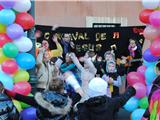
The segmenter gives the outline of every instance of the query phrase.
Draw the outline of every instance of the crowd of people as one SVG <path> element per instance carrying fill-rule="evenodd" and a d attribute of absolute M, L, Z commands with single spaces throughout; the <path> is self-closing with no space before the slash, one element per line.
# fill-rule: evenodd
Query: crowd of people
<path fill-rule="evenodd" d="M 75 53 L 70 50 L 74 48 L 74 43 L 70 43 L 68 35 L 64 35 L 64 39 L 61 44 L 58 40 L 55 34 L 52 39 L 58 48 L 54 50 L 50 50 L 48 42 L 45 40 L 42 41 L 42 45 L 39 49 L 37 56 L 37 62 L 36 69 L 38 81 L 37 86 L 37 91 L 34 96 L 25 96 L 14 92 L 9 90 L 4 90 L 3 86 L 4 85 L 0 84 L 0 92 L 3 94 L 0 97 L 4 97 L 4 100 L 9 101 L 8 104 L 11 104 L 11 109 L 13 104 L 10 103 L 11 99 L 6 96 L 7 95 L 17 100 L 21 101 L 30 105 L 36 108 L 36 113 L 37 119 L 42 120 L 114 120 L 118 111 L 130 98 L 136 94 L 135 87 L 129 86 L 125 82 L 125 89 L 120 96 L 120 88 L 124 80 L 122 80 L 125 74 L 130 63 L 133 68 L 136 69 L 133 65 L 137 63 L 133 63 L 126 57 L 122 56 L 120 60 L 117 63 L 115 54 L 113 50 L 106 51 L 104 55 L 104 60 L 100 57 L 92 50 L 88 50 L 83 57 L 77 57 Z M 130 51 L 130 55 L 133 59 L 136 58 L 137 53 L 135 52 L 140 52 L 138 47 L 135 42 L 135 40 L 131 39 L 128 49 Z M 12 113 L 13 109 L 10 110 L 8 106 L 3 112 L 10 113 L 12 118 L 7 118 L 10 120 L 17 120 L 21 118 L 17 115 L 17 110 L 14 111 L 15 117 Z M 140 61 L 136 61 L 140 66 L 141 62 Z"/>

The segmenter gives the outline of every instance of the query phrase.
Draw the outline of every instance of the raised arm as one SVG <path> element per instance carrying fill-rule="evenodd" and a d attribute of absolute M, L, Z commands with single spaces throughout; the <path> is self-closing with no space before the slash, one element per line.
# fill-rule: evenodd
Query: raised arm
<path fill-rule="evenodd" d="M 71 53 L 71 58 L 73 62 L 80 71 L 83 71 L 84 69 L 82 65 L 80 63 L 78 59 L 74 53 Z"/>
<path fill-rule="evenodd" d="M 92 61 L 91 62 L 91 58 L 86 58 L 88 59 L 85 59 L 84 63 L 85 61 L 85 65 L 86 63 L 89 67 L 89 70 L 91 73 L 96 74 L 97 73 L 97 69 L 95 67 Z"/>
<path fill-rule="evenodd" d="M 62 56 L 63 51 L 62 47 L 59 42 L 58 43 L 57 36 L 55 34 L 52 39 L 53 41 L 56 45 L 57 49 L 51 50 L 51 56 L 53 57 L 57 57 Z"/>
<path fill-rule="evenodd" d="M 40 48 L 39 51 L 36 61 L 36 63 L 37 65 L 42 64 L 43 60 L 43 56 L 45 51 L 45 48 Z"/>

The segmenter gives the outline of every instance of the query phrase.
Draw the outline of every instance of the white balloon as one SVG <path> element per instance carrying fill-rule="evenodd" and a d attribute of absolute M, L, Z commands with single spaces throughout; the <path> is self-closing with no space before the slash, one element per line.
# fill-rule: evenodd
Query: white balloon
<path fill-rule="evenodd" d="M 30 10 L 31 6 L 31 1 L 29 0 L 16 0 L 16 2 L 13 8 L 15 10 L 18 12 L 26 12 Z"/>
<path fill-rule="evenodd" d="M 20 52 L 27 52 L 31 50 L 33 46 L 33 44 L 31 40 L 28 38 L 23 36 L 18 39 L 15 39 L 13 42 L 18 48 Z"/>
<path fill-rule="evenodd" d="M 144 8 L 149 9 L 154 9 L 158 7 L 160 3 L 160 0 L 142 0 L 142 5 L 143 3 Z"/>

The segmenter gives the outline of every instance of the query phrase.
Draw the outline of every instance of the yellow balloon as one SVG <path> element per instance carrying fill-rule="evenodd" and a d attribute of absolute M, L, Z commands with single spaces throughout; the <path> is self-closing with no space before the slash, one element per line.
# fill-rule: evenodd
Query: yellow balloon
<path fill-rule="evenodd" d="M 6 33 L 6 26 L 2 24 L 0 24 L 0 33 Z"/>
<path fill-rule="evenodd" d="M 22 110 L 22 108 L 20 102 L 16 100 L 12 100 L 13 102 L 13 103 L 19 112 L 23 111 Z"/>
<path fill-rule="evenodd" d="M 0 64 L 1 64 L 5 61 L 9 59 L 9 58 L 4 55 L 1 47 L 0 50 Z"/>

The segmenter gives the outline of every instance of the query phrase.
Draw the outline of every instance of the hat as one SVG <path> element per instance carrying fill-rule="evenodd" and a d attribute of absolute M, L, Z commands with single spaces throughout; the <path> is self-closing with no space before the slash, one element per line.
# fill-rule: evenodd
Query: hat
<path fill-rule="evenodd" d="M 107 91 L 108 83 L 101 78 L 97 77 L 94 78 L 89 82 L 88 89 L 87 93 L 89 97 L 93 97 L 107 95 Z"/>

